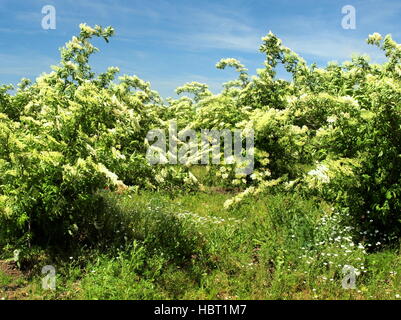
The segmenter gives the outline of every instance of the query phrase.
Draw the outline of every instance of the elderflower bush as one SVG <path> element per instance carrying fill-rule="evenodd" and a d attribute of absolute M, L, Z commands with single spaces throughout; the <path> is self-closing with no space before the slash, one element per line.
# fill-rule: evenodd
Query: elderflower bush
<path fill-rule="evenodd" d="M 100 200 L 96 194 L 102 189 L 123 190 L 127 187 L 176 190 L 193 190 L 199 184 L 189 170 L 189 164 L 151 166 L 146 160 L 146 152 L 149 146 L 145 138 L 150 129 L 167 129 L 170 121 L 175 120 L 179 128 L 204 129 L 255 130 L 255 169 L 250 176 L 235 176 L 235 165 L 223 162 L 209 167 L 209 174 L 217 178 L 227 187 L 236 186 L 244 191 L 226 202 L 226 208 L 264 195 L 273 188 L 322 197 L 333 202 L 341 213 L 347 213 L 347 224 L 354 226 L 356 234 L 365 233 L 375 235 L 372 229 L 379 230 L 393 238 L 401 233 L 401 221 L 398 214 L 401 208 L 401 46 L 390 37 L 372 34 L 366 42 L 384 51 L 388 61 L 382 64 L 371 64 L 368 56 L 354 56 L 344 64 L 330 63 L 323 68 L 307 64 L 304 59 L 283 45 L 282 41 L 271 32 L 263 38 L 260 51 L 266 55 L 264 66 L 251 78 L 245 67 L 236 59 L 226 58 L 216 64 L 218 69 L 233 68 L 238 72 L 238 78 L 225 84 L 221 93 L 213 95 L 206 84 L 192 82 L 176 89 L 178 94 L 189 94 L 176 99 L 162 100 L 149 83 L 135 76 L 123 75 L 117 79 L 118 68 L 111 67 L 101 74 L 94 74 L 88 60 L 97 50 L 90 41 L 95 37 L 103 38 L 107 43 L 114 32 L 113 28 L 92 27 L 82 24 L 79 33 L 61 49 L 61 60 L 51 73 L 42 75 L 33 83 L 23 78 L 13 96 L 8 93 L 10 86 L 0 86 L 0 232 L 6 238 L 11 235 L 25 242 L 69 237 L 84 238 L 85 223 L 96 213 Z M 291 80 L 277 79 L 279 64 L 293 76 Z"/>
<path fill-rule="evenodd" d="M 209 169 L 216 177 L 220 182 L 220 185 L 227 188 L 242 188 L 246 186 L 248 182 L 247 176 L 245 174 L 237 173 L 237 166 L 229 164 L 224 164 L 222 165 L 209 168 Z"/>
<path fill-rule="evenodd" d="M 258 70 L 258 75 L 252 78 L 238 95 L 240 106 L 249 106 L 252 111 L 249 117 L 255 131 L 255 149 L 269 153 L 268 164 L 256 159 L 253 186 L 244 193 L 228 201 L 227 206 L 239 203 L 244 199 L 265 192 L 279 180 L 287 190 L 296 190 L 321 196 L 335 203 L 340 208 L 350 212 L 349 223 L 360 229 L 356 233 L 374 226 L 382 231 L 398 235 L 401 231 L 401 223 L 396 213 L 401 209 L 400 145 L 401 129 L 401 93 L 400 80 L 401 47 L 389 36 L 383 37 L 377 33 L 369 37 L 368 42 L 381 48 L 389 60 L 382 65 L 370 64 L 368 56 L 353 56 L 351 60 L 341 64 L 329 63 L 326 68 L 317 68 L 315 64 L 308 66 L 304 60 L 288 48 L 273 34 L 269 33 L 263 40 L 261 51 L 266 54 L 265 69 Z M 278 63 L 294 76 L 292 81 L 275 79 Z M 271 176 L 260 179 L 261 168 L 271 171 Z M 366 224 L 367 219 L 374 220 L 374 224 Z"/>
<path fill-rule="evenodd" d="M 96 75 L 89 66 L 89 57 L 98 50 L 91 43 L 92 37 L 100 37 L 107 41 L 114 32 L 113 28 L 90 27 L 83 24 L 79 35 L 75 37 L 61 49 L 61 63 L 53 68 L 53 72 L 41 76 L 33 83 L 23 80 L 14 96 L 6 94 L 8 89 L 3 87 L 0 91 L 1 106 L 0 113 L 0 201 L 1 234 L 7 241 L 18 239 L 23 243 L 51 243 L 66 244 L 78 239 L 84 241 L 91 227 L 90 222 L 95 220 L 102 202 L 98 191 L 103 189 L 124 190 L 129 186 L 152 187 L 157 186 L 156 176 L 160 169 L 150 166 L 146 160 L 146 146 L 144 139 L 150 128 L 159 125 L 160 97 L 150 88 L 150 84 L 134 76 L 123 76 L 114 81 L 119 68 L 109 68 L 106 72 Z M 181 183 L 188 175 L 184 170 L 172 170 L 169 185 Z"/>
<path fill-rule="evenodd" d="M 214 96 L 204 99 L 199 102 L 196 114 L 194 120 L 194 127 L 198 129 L 215 129 L 219 130 L 226 129 L 235 129 L 236 125 L 247 119 L 249 112 L 244 108 L 239 107 L 237 104 L 236 99 L 225 95 L 217 95 L 219 96 Z"/>

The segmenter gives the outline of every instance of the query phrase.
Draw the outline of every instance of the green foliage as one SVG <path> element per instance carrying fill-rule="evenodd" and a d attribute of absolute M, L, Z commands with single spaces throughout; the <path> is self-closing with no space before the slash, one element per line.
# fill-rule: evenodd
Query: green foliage
<path fill-rule="evenodd" d="M 334 203 L 345 212 L 351 213 L 349 224 L 356 226 L 357 233 L 367 231 L 371 235 L 373 227 L 396 237 L 401 231 L 401 221 L 399 217 L 401 184 L 400 176 L 401 168 L 401 120 L 399 75 L 400 47 L 389 35 L 383 40 L 379 34 L 371 35 L 367 42 L 378 46 L 386 53 L 388 61 L 382 65 L 370 64 L 367 56 L 356 56 L 341 66 L 335 63 L 329 63 L 326 68 L 318 68 L 314 65 L 308 66 L 304 60 L 282 44 L 274 34 L 269 33 L 264 39 L 260 50 L 266 54 L 265 67 L 239 92 L 235 89 L 235 95 L 223 91 L 222 96 L 233 97 L 240 108 L 250 106 L 251 112 L 240 111 L 245 117 L 237 120 L 232 116 L 234 123 L 231 127 L 250 127 L 255 130 L 256 162 L 256 171 L 253 176 L 253 184 L 244 193 L 229 201 L 227 205 L 237 204 L 246 197 L 255 196 L 278 184 L 287 188 L 320 196 Z M 276 80 L 275 75 L 279 63 L 293 76 L 292 81 Z M 374 224 L 368 223 L 372 219 Z"/>
<path fill-rule="evenodd" d="M 53 67 L 54 72 L 42 75 L 32 85 L 24 79 L 13 97 L 7 94 L 8 86 L 0 89 L 0 214 L 2 243 L 19 240 L 22 246 L 37 243 L 60 245 L 67 245 L 86 235 L 102 203 L 97 191 L 104 189 L 123 190 L 128 186 L 156 188 L 156 177 L 160 168 L 150 166 L 145 158 L 147 146 L 144 142 L 147 133 L 152 127 L 160 124 L 159 113 L 159 95 L 151 90 L 149 84 L 134 76 L 121 76 L 118 83 L 114 81 L 118 68 L 109 68 L 105 73 L 97 75 L 90 70 L 89 57 L 98 50 L 91 43 L 92 37 L 100 37 L 107 41 L 114 32 L 112 28 L 90 27 L 83 24 L 79 36 L 75 37 L 62 48 L 60 65 Z M 182 180 L 188 176 L 183 171 L 179 177 L 174 177 L 177 184 L 182 184 Z"/>
<path fill-rule="evenodd" d="M 341 216 L 336 223 L 344 227 L 353 227 L 349 231 L 356 240 L 377 240 L 378 232 L 386 234 L 384 241 L 391 242 L 400 235 L 401 159 L 401 48 L 390 36 L 371 35 L 367 42 L 384 50 L 387 60 L 383 65 L 371 64 L 367 56 L 355 56 L 344 64 L 330 63 L 324 68 L 309 64 L 288 48 L 272 32 L 263 38 L 260 51 L 266 55 L 263 69 L 259 69 L 256 76 L 249 77 L 247 69 L 236 59 L 226 58 L 216 64 L 219 69 L 233 67 L 239 74 L 238 78 L 225 84 L 221 93 L 213 94 L 207 85 L 193 82 L 177 88 L 177 94 L 189 93 L 190 97 L 162 100 L 149 84 L 135 76 L 124 75 L 117 78 L 118 68 L 112 67 L 96 75 L 88 62 L 97 49 L 92 43 L 93 38 L 103 38 L 107 43 L 115 30 L 82 24 L 79 33 L 61 49 L 61 60 L 51 73 L 42 75 L 33 82 L 23 79 L 14 94 L 10 94 L 11 86 L 0 86 L 0 245 L 13 244 L 25 248 L 38 244 L 64 247 L 74 243 L 94 245 L 99 242 L 100 234 L 93 225 L 94 221 L 103 220 L 107 240 L 116 234 L 118 224 L 124 224 L 124 233 L 128 239 L 144 241 L 144 247 L 163 251 L 173 260 L 186 260 L 202 242 L 198 235 L 188 236 L 184 221 L 152 206 L 138 221 L 145 229 L 139 230 L 138 239 L 129 231 L 132 221 L 121 215 L 113 203 L 106 203 L 103 193 L 145 190 L 168 191 L 173 196 L 179 191 L 189 192 L 197 189 L 198 183 L 190 171 L 189 165 L 165 165 L 151 166 L 145 158 L 149 143 L 145 138 L 150 129 L 167 129 L 170 121 L 176 121 L 179 129 L 235 129 L 255 131 L 255 171 L 248 177 L 235 174 L 233 165 L 224 162 L 208 168 L 208 173 L 203 175 L 204 184 L 214 184 L 226 191 L 235 188 L 239 193 L 225 201 L 225 208 L 237 209 L 278 190 L 310 197 L 319 197 L 332 203 Z M 281 64 L 292 76 L 291 80 L 277 79 L 277 69 Z M 307 240 L 313 228 L 306 217 L 300 224 L 310 231 L 301 233 Z M 295 225 L 300 218 L 298 213 L 289 215 Z M 286 220 L 285 228 L 299 228 Z M 115 215 L 116 219 L 108 217 L 107 209 Z"/>
<path fill-rule="evenodd" d="M 70 253 L 62 260 L 44 256 L 36 260 L 37 271 L 19 294 L 20 298 L 43 299 L 234 299 L 399 299 L 401 264 L 399 248 L 391 249 L 384 247 L 382 243 L 356 242 L 351 239 L 352 228 L 343 228 L 341 220 L 347 216 L 331 208 L 327 203 L 284 193 L 269 194 L 263 198 L 230 210 L 225 210 L 222 203 L 231 196 L 211 191 L 207 193 L 182 194 L 172 198 L 170 193 L 150 192 L 115 194 L 105 194 L 108 203 L 103 207 L 118 207 L 119 217 L 112 215 L 116 222 L 126 217 L 125 223 L 121 226 L 115 224 L 122 234 L 129 230 L 119 229 L 126 225 L 137 231 L 134 238 L 124 240 L 116 239 L 115 245 L 106 250 L 78 250 Z M 41 266 L 52 263 L 57 269 L 57 290 L 47 292 L 41 288 Z M 344 264 L 356 268 L 356 290 L 345 290 L 342 286 Z M 12 298 L 12 291 L 1 287 L 10 282 L 9 276 L 3 280 L 0 271 L 0 297 Z M 164 237 L 163 233 L 173 235 L 181 244 Z M 382 251 L 370 254 L 371 249 Z M 377 237 L 386 237 L 381 232 Z M 113 241 L 105 240 L 111 245 Z"/>

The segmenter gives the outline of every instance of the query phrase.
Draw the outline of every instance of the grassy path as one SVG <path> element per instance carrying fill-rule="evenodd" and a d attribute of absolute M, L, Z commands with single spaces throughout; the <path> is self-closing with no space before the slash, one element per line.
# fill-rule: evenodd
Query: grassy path
<path fill-rule="evenodd" d="M 223 203 L 232 195 L 215 191 L 173 196 L 150 192 L 138 194 L 107 195 L 108 203 L 119 208 L 114 219 L 128 221 L 135 238 L 115 246 L 87 249 L 69 253 L 69 257 L 50 256 L 41 250 L 32 258 L 35 262 L 30 273 L 23 273 L 13 268 L 13 263 L 4 261 L 0 262 L 0 299 L 7 299 L 398 299 L 401 294 L 401 261 L 398 248 L 388 249 L 375 245 L 353 243 L 344 230 L 338 230 L 336 226 L 337 215 L 327 204 L 294 196 L 278 194 L 262 198 L 230 211 L 223 209 Z M 51 291 L 42 289 L 41 267 L 46 264 L 54 265 L 57 271 L 57 290 Z M 345 275 L 341 272 L 345 264 L 356 268 L 356 289 L 346 290 L 341 286 Z M 114 221 L 115 233 L 127 232 Z M 369 253 L 366 248 L 380 250 L 375 253 Z"/>

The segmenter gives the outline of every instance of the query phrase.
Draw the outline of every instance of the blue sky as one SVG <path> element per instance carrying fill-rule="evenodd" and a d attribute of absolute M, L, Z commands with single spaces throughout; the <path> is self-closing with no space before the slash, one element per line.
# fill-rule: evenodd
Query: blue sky
<path fill-rule="evenodd" d="M 353 52 L 370 54 L 373 60 L 379 62 L 383 60 L 380 51 L 365 44 L 368 34 L 375 32 L 384 34 L 391 33 L 396 40 L 401 41 L 401 0 L 363 0 L 359 1 L 345 0 L 218 0 L 211 1 L 203 0 L 194 1 L 190 0 L 97 0 L 0 0 L 0 84 L 17 83 L 21 77 L 34 78 L 44 72 L 50 71 L 50 65 L 57 64 L 59 56 L 58 49 L 77 32 L 79 23 L 84 22 L 90 25 L 114 26 L 116 33 L 109 44 L 95 42 L 101 50 L 91 60 L 96 71 L 100 72 L 109 66 L 119 66 L 122 74 L 136 75 L 147 81 L 165 97 L 174 95 L 174 89 L 187 82 L 194 81 L 208 83 L 214 93 L 219 91 L 221 84 L 235 77 L 234 71 L 216 70 L 215 63 L 222 58 L 233 57 L 239 59 L 254 75 L 257 68 L 261 68 L 265 56 L 258 51 L 263 36 L 270 30 L 277 34 L 285 44 L 301 55 L 310 63 L 315 62 L 323 66 L 329 61 L 336 60 L 340 62 L 349 58 Z M 42 30 L 41 23 L 43 16 L 41 10 L 44 5 L 54 5 L 57 11 L 57 30 Z M 341 25 L 343 15 L 341 10 L 344 5 L 353 5 L 356 9 L 356 30 L 344 30 Z"/>

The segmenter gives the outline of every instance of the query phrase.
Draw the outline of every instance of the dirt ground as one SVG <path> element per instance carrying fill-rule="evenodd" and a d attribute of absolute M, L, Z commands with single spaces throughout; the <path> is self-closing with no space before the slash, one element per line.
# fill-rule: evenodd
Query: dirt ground
<path fill-rule="evenodd" d="M 25 276 L 17 267 L 15 263 L 16 262 L 4 260 L 0 260 L 0 300 L 17 300 L 27 298 L 29 294 L 24 290 Z"/>

